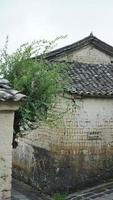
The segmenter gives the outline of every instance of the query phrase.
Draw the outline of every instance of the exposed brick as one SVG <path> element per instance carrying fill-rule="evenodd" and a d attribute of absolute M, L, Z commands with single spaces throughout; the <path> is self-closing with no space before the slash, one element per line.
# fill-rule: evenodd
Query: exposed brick
<path fill-rule="evenodd" d="M 33 182 L 30 180 L 35 180 L 33 184 L 37 185 L 38 183 L 43 189 L 44 185 L 42 183 L 46 178 L 49 183 L 53 181 L 57 190 L 62 184 L 62 189 L 65 189 L 69 187 L 77 187 L 77 184 L 80 185 L 97 180 L 101 179 L 110 175 L 113 164 L 113 160 L 112 156 L 113 152 L 113 118 L 112 114 L 113 108 L 113 103 L 112 99 L 90 98 L 76 99 L 75 106 L 73 100 L 62 97 L 57 98 L 58 105 L 56 102 L 55 112 L 60 113 L 66 111 L 62 118 L 57 121 L 56 126 L 52 127 L 43 124 L 40 128 L 34 130 L 21 139 L 19 139 L 19 146 L 13 152 L 13 161 L 14 171 L 17 177 L 21 177 L 24 181 Z M 35 157 L 35 151 L 40 152 Z M 66 178 L 66 172 L 71 179 Z M 47 164 L 47 168 L 51 171 L 44 170 Z M 49 152 L 49 157 L 46 156 L 46 152 Z M 34 178 L 35 171 L 37 175 L 37 180 L 35 176 Z M 41 148 L 45 153 L 45 154 L 41 153 Z M 52 176 L 51 180 L 47 178 Z M 52 162 L 52 166 L 48 165 Z M 59 170 L 58 175 L 57 173 L 57 169 Z M 49 164 L 46 163 L 50 160 Z M 62 176 L 65 176 L 64 180 Z M 58 182 L 54 182 L 58 179 Z M 56 170 L 54 173 L 52 171 Z"/>
<path fill-rule="evenodd" d="M 113 57 L 108 55 L 105 53 L 101 51 L 90 45 L 87 46 L 79 50 L 76 50 L 74 53 L 74 51 L 71 53 L 65 54 L 65 56 L 60 56 L 56 59 L 59 60 L 74 61 L 75 61 L 86 63 L 97 64 L 106 63 L 104 64 L 108 63 L 112 63 L 110 62 L 113 61 Z"/>

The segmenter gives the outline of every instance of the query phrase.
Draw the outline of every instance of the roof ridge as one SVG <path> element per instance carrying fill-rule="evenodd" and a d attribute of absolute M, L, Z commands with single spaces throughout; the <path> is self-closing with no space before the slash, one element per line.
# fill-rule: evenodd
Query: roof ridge
<path fill-rule="evenodd" d="M 91 43 L 91 44 L 95 45 L 95 46 L 108 54 L 113 56 L 113 46 L 110 45 L 99 39 L 91 33 L 90 34 L 90 35 L 80 40 L 69 45 L 67 45 L 63 47 L 56 49 L 48 53 L 46 57 L 49 61 L 49 59 L 54 59 L 56 57 L 65 53 L 65 52 L 69 52 L 75 50 L 77 50 Z"/>

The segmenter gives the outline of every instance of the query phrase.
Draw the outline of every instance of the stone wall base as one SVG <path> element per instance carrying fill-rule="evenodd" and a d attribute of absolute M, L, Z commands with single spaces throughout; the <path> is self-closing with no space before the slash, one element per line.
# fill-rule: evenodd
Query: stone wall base
<path fill-rule="evenodd" d="M 108 178 L 109 178 L 113 177 L 113 154 L 109 153 L 106 153 L 98 155 L 86 155 L 82 153 L 82 152 L 77 155 L 66 155 L 56 154 L 51 152 L 44 149 L 33 146 L 32 145 L 33 152 L 32 161 L 32 165 L 30 165 L 24 160 L 27 158 L 25 154 L 23 159 L 18 160 L 13 160 L 13 175 L 14 177 L 23 181 L 35 187 L 44 192 L 49 194 L 55 192 L 64 192 L 75 191 L 76 189 L 85 188 L 92 185 L 103 182 Z M 28 157 L 28 161 L 29 163 L 29 159 Z"/>

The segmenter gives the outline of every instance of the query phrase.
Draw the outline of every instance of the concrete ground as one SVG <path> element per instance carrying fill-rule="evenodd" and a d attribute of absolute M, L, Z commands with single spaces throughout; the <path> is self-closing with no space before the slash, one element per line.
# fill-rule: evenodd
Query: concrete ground
<path fill-rule="evenodd" d="M 100 186 L 93 187 L 86 190 L 85 190 L 71 194 L 67 196 L 66 200 L 113 200 L 113 181 L 111 181 L 111 182 L 99 185 Z"/>
<path fill-rule="evenodd" d="M 111 182 L 99 185 L 100 186 L 93 187 L 86 190 L 84 190 L 77 192 L 71 194 L 67 196 L 66 200 L 113 200 L 113 181 L 111 181 Z M 53 200 L 47 196 L 46 196 L 38 191 L 27 185 L 22 182 L 18 181 L 14 179 L 13 181 L 12 188 L 12 199 L 10 200 Z"/>
<path fill-rule="evenodd" d="M 13 178 L 12 187 L 12 196 L 11 200 L 51 200 L 51 199 L 43 194 L 42 194 L 38 191 L 34 189 L 26 184 L 25 184 L 22 182 L 18 181 L 14 179 Z"/>

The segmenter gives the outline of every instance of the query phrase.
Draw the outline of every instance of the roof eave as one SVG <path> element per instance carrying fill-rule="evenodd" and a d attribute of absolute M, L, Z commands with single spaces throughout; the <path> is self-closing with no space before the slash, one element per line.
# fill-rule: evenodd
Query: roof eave
<path fill-rule="evenodd" d="M 97 48 L 102 51 L 110 55 L 111 56 L 113 56 L 113 47 L 109 45 L 101 40 L 94 36 L 91 35 L 77 42 L 67 46 L 60 48 L 50 52 L 50 53 L 45 57 L 49 60 L 56 58 L 60 56 L 65 55 L 65 53 L 68 53 L 73 51 L 74 50 L 79 50 L 81 48 L 90 44 L 93 44 Z"/>
<path fill-rule="evenodd" d="M 93 94 L 82 94 L 82 95 L 75 93 L 70 92 L 70 94 L 76 97 L 81 98 L 113 98 L 113 94 L 111 95 L 103 95 L 99 94 L 101 95 L 96 94 L 92 95 Z"/>

